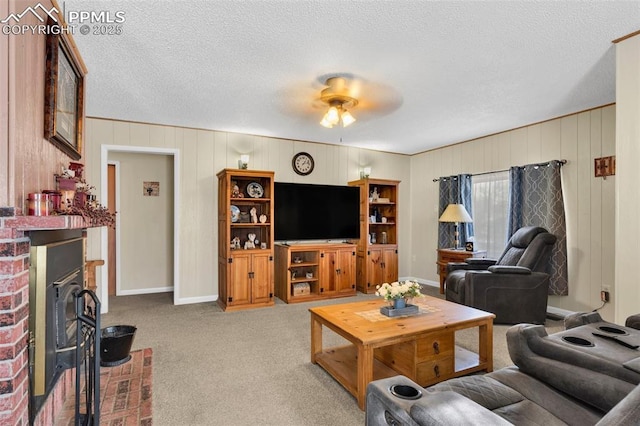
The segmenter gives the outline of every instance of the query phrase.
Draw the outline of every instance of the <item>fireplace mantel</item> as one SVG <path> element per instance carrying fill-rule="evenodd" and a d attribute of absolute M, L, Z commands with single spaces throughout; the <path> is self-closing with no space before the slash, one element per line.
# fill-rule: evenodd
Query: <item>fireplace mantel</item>
<path fill-rule="evenodd" d="M 22 231 L 47 230 L 78 229 L 91 228 L 95 226 L 86 221 L 82 216 L 76 215 L 54 215 L 50 216 L 15 216 L 2 219 L 3 224 L 0 228 L 10 228 Z"/>

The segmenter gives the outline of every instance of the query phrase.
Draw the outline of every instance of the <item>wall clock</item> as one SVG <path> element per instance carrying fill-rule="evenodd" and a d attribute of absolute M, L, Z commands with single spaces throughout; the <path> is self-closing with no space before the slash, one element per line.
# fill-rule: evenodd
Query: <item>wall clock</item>
<path fill-rule="evenodd" d="M 305 152 L 299 152 L 293 156 L 292 162 L 292 166 L 294 170 L 297 174 L 305 176 L 310 174 L 314 168 L 314 161 L 313 157 L 309 154 Z"/>

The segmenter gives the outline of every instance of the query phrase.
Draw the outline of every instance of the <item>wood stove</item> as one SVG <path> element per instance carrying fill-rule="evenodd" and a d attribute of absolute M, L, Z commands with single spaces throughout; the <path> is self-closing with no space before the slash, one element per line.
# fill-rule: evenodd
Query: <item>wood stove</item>
<path fill-rule="evenodd" d="M 35 416 L 61 374 L 66 369 L 75 367 L 76 324 L 75 301 L 74 295 L 82 291 L 84 279 L 84 241 L 80 230 L 65 230 L 63 231 L 39 231 L 31 233 L 30 273 L 29 370 L 31 394 L 31 419 Z"/>

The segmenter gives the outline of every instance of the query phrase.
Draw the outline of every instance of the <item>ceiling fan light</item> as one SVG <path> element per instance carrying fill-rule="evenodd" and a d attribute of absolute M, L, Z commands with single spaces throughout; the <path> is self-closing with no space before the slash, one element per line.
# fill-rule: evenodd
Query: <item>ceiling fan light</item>
<path fill-rule="evenodd" d="M 339 113 L 337 107 L 333 106 L 331 106 L 325 115 L 325 118 L 331 125 L 335 125 L 339 123 L 340 119 Z"/>
<path fill-rule="evenodd" d="M 346 110 L 341 114 L 341 118 L 343 127 L 346 127 L 355 122 L 357 120 Z"/>
<path fill-rule="evenodd" d="M 333 124 L 329 122 L 328 118 L 327 120 L 327 115 L 326 113 L 320 123 L 323 127 L 330 128 L 334 127 L 333 126 Z"/>

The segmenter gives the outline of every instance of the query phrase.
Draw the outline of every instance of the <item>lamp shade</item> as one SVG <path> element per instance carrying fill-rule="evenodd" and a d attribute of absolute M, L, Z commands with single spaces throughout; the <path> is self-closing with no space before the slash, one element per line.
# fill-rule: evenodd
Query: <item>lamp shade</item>
<path fill-rule="evenodd" d="M 451 222 L 455 223 L 462 222 L 471 222 L 473 221 L 471 217 L 465 208 L 463 204 L 449 204 L 445 210 L 439 218 L 439 222 Z"/>

